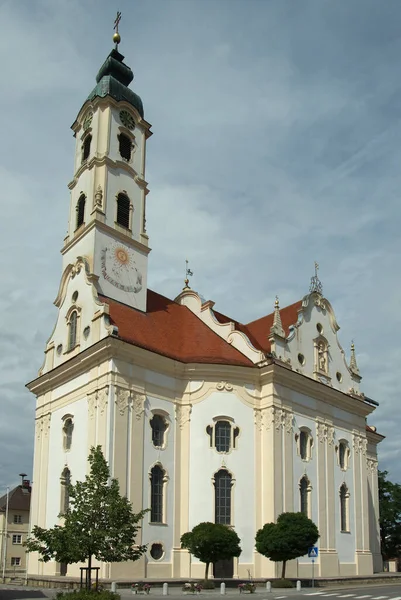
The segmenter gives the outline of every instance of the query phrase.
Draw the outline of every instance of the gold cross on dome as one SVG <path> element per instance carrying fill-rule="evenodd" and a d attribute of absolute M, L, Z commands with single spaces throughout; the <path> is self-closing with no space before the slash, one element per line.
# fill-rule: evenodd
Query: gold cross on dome
<path fill-rule="evenodd" d="M 118 29 L 119 23 L 121 19 L 121 12 L 119 11 L 117 11 L 117 15 L 115 21 L 114 20 L 114 25 L 113 29 L 115 30 L 117 34 L 119 33 Z"/>

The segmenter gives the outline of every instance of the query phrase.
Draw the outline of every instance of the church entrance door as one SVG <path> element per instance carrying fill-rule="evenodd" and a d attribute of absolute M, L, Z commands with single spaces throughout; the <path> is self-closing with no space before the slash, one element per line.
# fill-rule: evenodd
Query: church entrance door
<path fill-rule="evenodd" d="M 234 565 L 233 558 L 229 558 L 231 559 L 221 560 L 217 562 L 213 565 L 213 572 L 214 578 L 222 579 L 227 578 L 233 578 L 234 569 Z"/>

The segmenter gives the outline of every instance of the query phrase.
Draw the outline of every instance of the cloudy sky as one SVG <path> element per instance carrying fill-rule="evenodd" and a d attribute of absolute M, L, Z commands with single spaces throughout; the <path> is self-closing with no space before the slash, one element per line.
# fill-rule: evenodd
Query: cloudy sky
<path fill-rule="evenodd" d="M 314 260 L 318 260 L 325 294 L 334 307 L 340 327 L 339 338 L 346 351 L 354 338 L 364 393 L 381 403 L 371 421 L 387 437 L 380 447 L 380 467 L 390 471 L 390 478 L 401 482 L 401 452 L 399 442 L 401 287 L 400 275 L 401 165 L 401 3 L 397 0 L 352 0 L 345 2 L 309 0 L 118 0 L 0 0 L 1 37 L 0 154 L 0 196 L 1 348 L 0 492 L 18 481 L 18 472 L 32 473 L 34 398 L 23 386 L 36 376 L 57 314 L 53 304 L 61 275 L 60 249 L 66 231 L 69 200 L 67 184 L 72 178 L 74 143 L 70 126 L 93 85 L 97 71 L 112 47 L 111 36 L 116 9 L 123 11 L 120 49 L 136 75 L 133 86 L 144 102 L 146 119 L 152 123 L 154 135 L 148 142 L 147 179 L 150 184 L 147 223 L 152 249 L 149 267 L 149 287 L 174 298 L 182 287 L 186 256 L 194 273 L 192 285 L 221 311 L 245 322 L 271 312 L 276 293 L 282 306 L 300 299 L 308 290 Z"/>

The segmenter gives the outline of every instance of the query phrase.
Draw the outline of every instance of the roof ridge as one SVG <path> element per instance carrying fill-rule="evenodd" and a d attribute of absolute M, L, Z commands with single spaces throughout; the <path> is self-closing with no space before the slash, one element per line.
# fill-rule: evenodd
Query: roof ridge
<path fill-rule="evenodd" d="M 274 309 L 272 312 L 253 320 L 246 323 L 245 326 L 250 326 L 248 325 L 254 324 L 263 319 L 266 319 L 270 317 L 273 318 L 274 316 Z M 291 304 L 281 307 L 280 308 L 280 313 L 283 311 L 290 309 L 294 307 L 299 304 L 300 305 L 302 305 L 302 300 L 299 300 Z"/>

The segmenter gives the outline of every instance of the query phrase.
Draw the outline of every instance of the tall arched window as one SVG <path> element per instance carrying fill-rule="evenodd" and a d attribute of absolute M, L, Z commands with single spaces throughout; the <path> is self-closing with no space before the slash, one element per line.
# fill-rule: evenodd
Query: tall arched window
<path fill-rule="evenodd" d="M 76 210 L 77 210 L 76 229 L 77 229 L 84 223 L 85 211 L 85 201 L 86 199 L 84 194 L 80 194 L 82 195 L 79 197 Z"/>
<path fill-rule="evenodd" d="M 227 421 L 221 420 L 216 422 L 215 429 L 215 445 L 217 452 L 229 452 L 231 444 L 231 424 Z"/>
<path fill-rule="evenodd" d="M 71 314 L 69 322 L 69 330 L 68 345 L 68 349 L 71 350 L 75 348 L 77 341 L 77 312 L 73 311 Z"/>
<path fill-rule="evenodd" d="M 340 486 L 340 526 L 342 532 L 349 532 L 349 492 L 347 487 L 345 483 Z"/>
<path fill-rule="evenodd" d="M 151 420 L 150 423 L 152 430 L 152 442 L 154 446 L 160 448 L 164 446 L 165 438 L 165 433 L 167 428 L 167 424 L 163 416 L 159 415 L 160 414 L 155 414 Z"/>
<path fill-rule="evenodd" d="M 90 134 L 85 137 L 85 138 L 82 145 L 82 162 L 86 161 L 88 158 L 90 154 L 90 149 L 92 138 Z"/>
<path fill-rule="evenodd" d="M 122 133 L 118 136 L 119 144 L 119 150 L 121 157 L 128 161 L 130 161 L 131 157 L 132 147 L 132 142 L 130 138 L 126 135 Z"/>
<path fill-rule="evenodd" d="M 130 201 L 128 197 L 125 193 L 119 193 L 117 197 L 117 223 L 125 228 L 129 229 L 130 223 Z"/>
<path fill-rule="evenodd" d="M 71 418 L 67 418 L 64 423 L 63 428 L 63 446 L 65 451 L 69 451 L 71 449 L 72 441 L 72 437 L 74 426 L 73 421 Z"/>
<path fill-rule="evenodd" d="M 163 523 L 164 490 L 164 486 L 165 472 L 160 465 L 156 465 L 152 468 L 150 477 L 151 483 L 151 504 L 150 519 L 152 523 Z"/>
<path fill-rule="evenodd" d="M 301 480 L 299 485 L 300 489 L 300 511 L 307 516 L 310 517 L 311 508 L 310 503 L 310 496 L 311 490 L 310 483 L 307 477 L 305 475 Z"/>
<path fill-rule="evenodd" d="M 231 503 L 232 475 L 225 469 L 221 469 L 216 473 L 214 478 L 215 494 L 215 523 L 230 525 L 231 523 Z"/>
<path fill-rule="evenodd" d="M 308 434 L 306 431 L 302 430 L 300 433 L 300 442 L 299 440 L 300 448 L 300 453 L 301 459 L 306 460 L 308 457 Z"/>
<path fill-rule="evenodd" d="M 60 506 L 60 513 L 64 513 L 68 511 L 70 501 L 69 494 L 69 487 L 71 483 L 71 474 L 70 470 L 66 467 L 62 472 L 60 481 L 61 485 Z"/>

